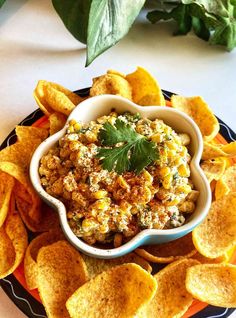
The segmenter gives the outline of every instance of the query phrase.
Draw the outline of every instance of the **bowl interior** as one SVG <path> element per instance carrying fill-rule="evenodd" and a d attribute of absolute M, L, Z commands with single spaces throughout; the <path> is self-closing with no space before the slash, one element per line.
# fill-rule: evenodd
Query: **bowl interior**
<path fill-rule="evenodd" d="M 76 237 L 68 225 L 65 206 L 62 202 L 51 196 L 41 187 L 38 171 L 39 164 L 41 157 L 66 133 L 66 126 L 60 131 L 43 142 L 36 150 L 32 158 L 30 169 L 30 175 L 33 185 L 38 193 L 44 200 L 58 211 L 63 231 L 73 245 L 87 254 L 97 257 L 106 258 L 118 257 L 129 252 L 142 244 L 153 243 L 161 243 L 173 240 L 186 234 L 202 221 L 206 215 L 210 205 L 211 199 L 211 192 L 207 181 L 199 165 L 203 147 L 203 143 L 199 129 L 190 117 L 172 108 L 167 107 L 147 106 L 148 107 L 139 106 L 124 98 L 112 95 L 102 95 L 87 99 L 76 107 L 70 115 L 67 122 L 72 119 L 86 123 L 96 119 L 101 116 L 107 115 L 114 110 L 119 113 L 127 111 L 134 113 L 140 113 L 141 116 L 152 119 L 158 118 L 163 120 L 166 124 L 170 126 L 177 132 L 190 134 L 191 142 L 189 149 L 192 159 L 190 165 L 192 179 L 196 189 L 200 192 L 195 211 L 183 226 L 174 229 L 160 230 L 143 230 L 127 243 L 118 248 L 106 249 L 97 248 L 89 245 Z"/>

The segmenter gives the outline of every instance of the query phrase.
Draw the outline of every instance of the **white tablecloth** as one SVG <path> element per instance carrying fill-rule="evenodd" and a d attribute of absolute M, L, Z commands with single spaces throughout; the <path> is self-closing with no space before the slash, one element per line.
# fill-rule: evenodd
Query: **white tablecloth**
<path fill-rule="evenodd" d="M 236 130 L 236 51 L 229 53 L 220 47 L 213 47 L 191 34 L 183 37 L 172 37 L 174 25 L 170 23 L 152 25 L 144 19 L 142 14 L 139 22 L 134 25 L 128 35 L 117 45 L 98 58 L 91 66 L 85 69 L 85 47 L 74 39 L 66 29 L 52 7 L 51 0 L 7 0 L 0 12 L 0 116 L 1 120 L 0 131 L 0 142 L 2 142 L 15 125 L 38 107 L 32 96 L 32 92 L 38 80 L 43 79 L 57 82 L 73 90 L 91 85 L 92 78 L 105 73 L 107 69 L 115 69 L 125 73 L 133 72 L 138 64 L 148 69 L 158 80 L 162 88 L 187 96 L 202 95 L 213 109 L 216 115 L 228 124 L 232 129 Z M 0 318 L 23 318 L 24 316 L 6 296 L 0 288 Z"/>

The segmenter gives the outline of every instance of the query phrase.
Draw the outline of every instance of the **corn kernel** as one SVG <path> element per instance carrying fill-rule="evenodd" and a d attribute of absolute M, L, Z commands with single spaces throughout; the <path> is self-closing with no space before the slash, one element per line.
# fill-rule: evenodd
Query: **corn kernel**
<path fill-rule="evenodd" d="M 170 174 L 166 176 L 162 182 L 163 187 L 166 189 L 170 189 L 172 182 L 173 178 L 174 177 Z"/>
<path fill-rule="evenodd" d="M 70 155 L 70 157 L 69 157 L 72 162 L 75 161 L 77 161 L 75 160 L 79 157 L 78 156 L 76 152 L 72 152 Z"/>
<path fill-rule="evenodd" d="M 125 179 L 121 176 L 120 175 L 117 179 L 117 183 L 124 189 L 126 189 L 126 190 L 130 188 L 129 184 L 127 183 Z"/>
<path fill-rule="evenodd" d="M 93 193 L 93 198 L 97 199 L 101 199 L 107 196 L 107 191 L 103 190 L 100 190 Z"/>
<path fill-rule="evenodd" d="M 88 130 L 85 134 L 87 141 L 90 143 L 97 141 L 97 138 L 96 134 L 92 133 L 94 132 L 89 131 Z"/>
<path fill-rule="evenodd" d="M 109 207 L 109 200 L 107 200 L 108 198 L 107 199 L 103 198 L 104 199 L 100 199 L 96 201 L 93 205 L 94 207 L 100 210 L 107 210 Z"/>
<path fill-rule="evenodd" d="M 67 218 L 71 219 L 72 217 L 73 219 L 73 212 L 69 211 L 67 214 Z"/>
<path fill-rule="evenodd" d="M 138 213 L 140 211 L 136 208 L 138 207 L 133 207 L 131 210 L 131 214 L 134 215 Z"/>
<path fill-rule="evenodd" d="M 132 206 L 129 202 L 122 200 L 120 204 L 120 207 L 125 210 L 129 210 L 128 211 L 132 208 Z"/>
<path fill-rule="evenodd" d="M 93 223 L 93 221 L 88 219 L 84 219 L 82 223 L 82 227 L 85 232 L 88 232 L 92 229 L 94 221 Z"/>
<path fill-rule="evenodd" d="M 145 180 L 150 184 L 152 184 L 153 180 L 153 178 L 151 174 L 146 170 L 144 168 L 143 175 Z"/>
<path fill-rule="evenodd" d="M 81 144 L 79 142 L 75 141 L 70 141 L 69 146 L 69 147 L 71 151 L 75 151 L 79 150 Z"/>
<path fill-rule="evenodd" d="M 168 158 L 172 158 L 176 156 L 176 150 L 168 150 Z"/>
<path fill-rule="evenodd" d="M 171 127 L 167 126 L 165 126 L 163 131 L 164 131 L 165 134 L 170 135 L 172 131 Z"/>
<path fill-rule="evenodd" d="M 74 131 L 74 127 L 73 126 L 69 126 L 68 131 L 68 133 L 73 133 Z"/>
<path fill-rule="evenodd" d="M 181 164 L 178 168 L 178 172 L 181 177 L 189 177 L 190 173 L 189 169 L 187 165 Z"/>
<path fill-rule="evenodd" d="M 162 168 L 161 167 L 159 174 L 160 172 L 160 176 L 163 178 L 168 175 L 169 175 L 171 170 L 170 169 L 170 168 L 166 166 Z"/>
<path fill-rule="evenodd" d="M 145 186 L 143 190 L 144 196 L 144 202 L 146 203 L 150 201 L 152 197 L 152 195 L 151 190 L 147 187 Z"/>
<path fill-rule="evenodd" d="M 163 138 L 161 134 L 154 134 L 151 136 L 151 140 L 154 142 L 158 143 L 162 142 Z"/>
<path fill-rule="evenodd" d="M 188 151 L 186 147 L 184 146 L 182 146 L 182 149 L 179 154 L 180 156 L 185 157 L 188 153 Z"/>
<path fill-rule="evenodd" d="M 178 147 L 177 146 L 175 142 L 171 141 L 167 141 L 166 143 L 167 147 L 171 150 L 177 150 Z"/>
<path fill-rule="evenodd" d="M 70 126 L 72 126 L 76 124 L 78 122 L 74 119 L 71 119 L 69 123 Z"/>
<path fill-rule="evenodd" d="M 113 116 L 109 118 L 108 121 L 110 124 L 114 125 L 116 121 L 116 117 Z"/>
<path fill-rule="evenodd" d="M 182 145 L 186 146 L 186 145 L 190 144 L 190 138 L 188 134 L 182 133 L 180 134 L 179 135 L 179 136 L 181 140 Z"/>
<path fill-rule="evenodd" d="M 104 234 L 108 232 L 109 230 L 109 226 L 106 224 L 102 224 L 104 225 L 100 225 L 99 230 L 100 233 Z"/>
<path fill-rule="evenodd" d="M 74 123 L 74 128 L 77 132 L 78 131 L 81 129 L 81 124 L 80 123 L 76 123 L 75 125 Z"/>
<path fill-rule="evenodd" d="M 194 202 L 190 201 L 185 201 L 184 203 L 179 206 L 179 211 L 185 213 L 192 213 L 194 211 L 195 207 L 195 206 Z"/>
<path fill-rule="evenodd" d="M 167 206 L 175 206 L 179 204 L 180 200 L 181 199 L 176 198 L 171 201 L 168 201 L 164 204 Z"/>
<path fill-rule="evenodd" d="M 116 233 L 114 239 L 114 247 L 118 247 L 122 245 L 122 234 L 120 233 Z"/>
<path fill-rule="evenodd" d="M 190 190 L 190 191 L 187 198 L 189 201 L 193 201 L 194 202 L 198 199 L 199 193 L 200 192 L 196 190 Z M 189 188 L 191 189 L 191 187 Z"/>
<path fill-rule="evenodd" d="M 177 187 L 176 191 L 177 193 L 181 193 L 188 194 L 191 190 L 191 186 L 187 184 L 183 185 L 181 185 Z"/>
<path fill-rule="evenodd" d="M 84 230 L 83 235 L 83 239 L 90 244 L 94 244 L 96 241 L 97 240 L 93 241 L 95 240 L 91 237 L 93 233 L 92 231 L 86 231 L 83 229 Z"/>
<path fill-rule="evenodd" d="M 178 157 L 174 160 L 174 165 L 177 166 L 181 165 L 183 163 L 182 158 Z"/>

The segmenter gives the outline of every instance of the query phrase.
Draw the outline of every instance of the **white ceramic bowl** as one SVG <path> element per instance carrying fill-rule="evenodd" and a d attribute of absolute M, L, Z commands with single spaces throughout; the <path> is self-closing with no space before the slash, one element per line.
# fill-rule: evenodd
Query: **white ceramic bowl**
<path fill-rule="evenodd" d="M 48 138 L 40 144 L 33 155 L 30 166 L 30 178 L 35 189 L 43 200 L 51 206 L 58 212 L 62 229 L 66 237 L 75 247 L 88 255 L 99 258 L 105 258 L 107 259 L 121 256 L 133 250 L 141 245 L 162 243 L 174 240 L 185 235 L 194 229 L 200 223 L 201 223 L 207 214 L 211 203 L 211 191 L 207 180 L 199 165 L 203 148 L 202 136 L 198 127 L 190 117 L 183 113 L 173 108 L 156 106 L 139 106 L 124 98 L 112 95 L 102 95 L 87 99 L 74 109 L 67 121 L 74 119 L 85 123 L 94 120 L 103 115 L 108 115 L 113 108 L 119 113 L 126 111 L 133 113 L 138 113 L 143 117 L 154 119 L 156 118 L 161 119 L 168 125 L 172 127 L 176 132 L 186 133 L 190 136 L 191 140 L 189 149 L 192 159 L 190 164 L 191 176 L 196 189 L 200 191 L 195 210 L 185 224 L 178 228 L 162 230 L 151 229 L 147 229 L 140 232 L 128 242 L 117 248 L 107 249 L 103 249 L 91 246 L 75 236 L 67 222 L 66 209 L 63 203 L 46 192 L 41 185 L 38 170 L 41 157 L 65 134 L 67 125 L 61 130 Z"/>

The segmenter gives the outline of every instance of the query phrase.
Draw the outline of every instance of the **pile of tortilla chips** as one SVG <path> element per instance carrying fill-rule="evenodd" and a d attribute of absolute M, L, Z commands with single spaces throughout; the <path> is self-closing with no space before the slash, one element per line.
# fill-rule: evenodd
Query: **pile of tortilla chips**
<path fill-rule="evenodd" d="M 236 248 L 236 141 L 222 145 L 218 140 L 219 124 L 211 109 L 201 97 L 171 96 L 171 106 L 188 114 L 197 123 L 203 136 L 204 144 L 201 166 L 211 186 L 213 197 L 213 201 L 207 217 L 192 233 L 169 243 L 139 247 L 136 251 L 112 260 L 95 259 L 79 252 L 67 242 L 60 228 L 57 213 L 42 202 L 30 183 L 28 172 L 31 157 L 35 149 L 44 139 L 60 130 L 65 124 L 69 113 L 84 99 L 58 84 L 40 80 L 34 91 L 35 100 L 47 118 L 42 127 L 16 126 L 17 142 L 0 151 L 0 279 L 10 274 L 23 262 L 26 282 L 29 290 L 37 289 L 48 316 L 52 318 L 107 317 L 142 317 L 151 318 L 159 316 L 163 318 L 182 317 L 195 299 L 217 306 L 236 307 L 236 266 L 228 264 Z M 127 75 L 111 70 L 93 80 L 90 96 L 105 94 L 114 94 L 122 96 L 142 106 L 165 106 L 170 104 L 165 99 L 158 83 L 145 69 L 138 67 L 136 71 Z M 35 238 L 28 243 L 28 231 L 34 232 Z M 152 268 L 161 264 L 153 277 Z"/>

